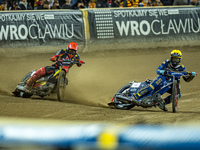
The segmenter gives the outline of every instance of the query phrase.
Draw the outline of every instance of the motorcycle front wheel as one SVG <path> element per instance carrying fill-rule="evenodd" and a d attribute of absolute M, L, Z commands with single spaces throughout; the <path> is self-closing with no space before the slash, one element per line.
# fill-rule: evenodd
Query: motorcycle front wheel
<path fill-rule="evenodd" d="M 66 77 L 66 72 L 63 70 L 62 70 L 59 75 L 57 82 L 57 87 L 56 91 L 57 95 L 57 100 L 59 101 L 63 101 L 65 96 L 65 91 L 67 78 Z"/>
<path fill-rule="evenodd" d="M 174 79 L 173 83 L 172 92 L 172 109 L 175 114 L 177 112 L 178 98 L 179 100 L 178 94 L 178 90 L 179 86 L 176 79 L 175 81 Z"/>

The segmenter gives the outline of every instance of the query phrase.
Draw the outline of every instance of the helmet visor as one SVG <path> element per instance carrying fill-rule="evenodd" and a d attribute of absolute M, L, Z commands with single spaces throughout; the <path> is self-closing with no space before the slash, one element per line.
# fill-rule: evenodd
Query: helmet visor
<path fill-rule="evenodd" d="M 77 54 L 76 53 L 76 51 L 72 49 L 69 49 L 68 52 L 73 55 Z"/>

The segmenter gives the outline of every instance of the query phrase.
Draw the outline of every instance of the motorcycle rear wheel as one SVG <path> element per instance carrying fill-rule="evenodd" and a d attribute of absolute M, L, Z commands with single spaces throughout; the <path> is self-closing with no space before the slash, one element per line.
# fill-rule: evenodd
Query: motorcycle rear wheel
<path fill-rule="evenodd" d="M 66 76 L 66 72 L 63 70 L 62 70 L 59 75 L 57 82 L 57 87 L 56 91 L 57 95 L 57 100 L 59 101 L 63 101 L 65 96 L 66 81 L 67 80 Z"/>
<path fill-rule="evenodd" d="M 29 78 L 30 78 L 32 73 L 34 72 L 31 71 L 25 75 L 22 79 L 21 82 L 22 82 L 26 83 Z"/>
<path fill-rule="evenodd" d="M 128 103 L 124 103 L 120 101 L 119 102 L 115 96 L 114 100 L 114 103 L 113 104 L 117 109 L 128 110 L 134 107 L 135 105 L 131 103 L 126 102 Z M 124 92 L 124 91 L 129 89 L 131 85 L 132 84 L 129 84 L 125 85 L 117 91 L 117 94 L 120 94 Z"/>
<path fill-rule="evenodd" d="M 172 92 L 172 109 L 175 114 L 177 112 L 178 98 L 179 100 L 178 94 L 178 90 L 179 86 L 176 79 L 175 81 L 174 79 L 173 83 Z"/>
<path fill-rule="evenodd" d="M 20 82 L 19 85 L 24 86 L 25 86 L 27 81 L 28 81 L 31 76 L 31 74 L 34 72 L 32 71 L 31 71 L 25 75 Z M 17 90 L 16 89 L 13 93 L 15 96 L 20 97 L 20 96 L 24 98 L 30 98 L 32 95 L 33 94 L 25 93 L 22 94 L 23 96 L 20 95 L 21 91 Z"/>

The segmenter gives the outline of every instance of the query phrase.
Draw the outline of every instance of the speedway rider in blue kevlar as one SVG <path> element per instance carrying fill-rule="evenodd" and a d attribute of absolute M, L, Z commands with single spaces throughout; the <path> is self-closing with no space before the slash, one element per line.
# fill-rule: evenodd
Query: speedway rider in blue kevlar
<path fill-rule="evenodd" d="M 158 68 L 157 71 L 156 71 L 159 76 L 156 77 L 150 84 L 150 85 L 142 89 L 135 94 L 133 94 L 133 100 L 136 100 L 140 98 L 144 95 L 158 87 L 159 85 L 167 80 L 168 80 L 168 76 L 164 76 L 167 75 L 168 71 L 172 71 L 185 72 L 186 70 L 186 69 L 182 63 L 181 65 L 182 55 L 182 54 L 180 50 L 176 50 L 175 48 L 170 54 L 170 59 L 165 60 Z M 158 104 L 159 108 L 165 111 L 169 110 L 165 107 L 165 104 L 169 104 L 171 101 L 171 96 L 172 95 L 168 96 L 162 100 L 158 102 Z M 183 78 L 186 82 L 190 82 L 196 75 L 196 73 L 194 72 L 191 73 L 187 72 L 190 73 L 186 76 L 183 76 Z M 179 99 L 181 96 L 181 94 L 179 90 Z M 171 94 L 172 91 L 169 91 L 167 92 Z"/>
<path fill-rule="evenodd" d="M 77 53 L 79 48 L 77 43 L 73 42 L 71 42 L 70 44 L 69 42 L 67 49 L 63 49 L 58 52 L 50 59 L 53 62 L 57 62 L 50 66 L 43 67 L 37 70 L 30 78 L 26 84 L 26 87 L 25 92 L 30 93 L 31 93 L 31 88 L 34 83 L 39 79 L 44 76 L 53 73 L 51 72 L 55 72 L 55 70 L 61 66 L 61 62 L 57 61 L 58 60 L 63 58 L 68 60 L 76 62 L 77 66 L 79 67 L 84 63 L 80 58 L 79 54 Z M 68 67 L 67 69 L 69 69 Z"/>

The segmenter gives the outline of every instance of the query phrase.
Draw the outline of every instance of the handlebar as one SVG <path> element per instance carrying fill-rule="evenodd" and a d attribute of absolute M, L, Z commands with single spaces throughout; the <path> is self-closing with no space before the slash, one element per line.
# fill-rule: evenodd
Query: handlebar
<path fill-rule="evenodd" d="M 177 78 L 178 77 L 189 75 L 196 76 L 197 75 L 196 72 L 188 73 L 190 72 L 179 72 L 167 71 L 167 74 L 165 75 L 172 76 L 173 76 Z"/>
<path fill-rule="evenodd" d="M 167 75 L 170 76 L 179 77 L 188 75 L 188 72 L 169 72 L 171 71 L 167 72 Z"/>
<path fill-rule="evenodd" d="M 78 64 L 85 64 L 85 62 L 81 60 L 73 60 L 61 59 L 56 60 L 59 62 L 62 62 L 63 65 L 67 65 Z"/>

